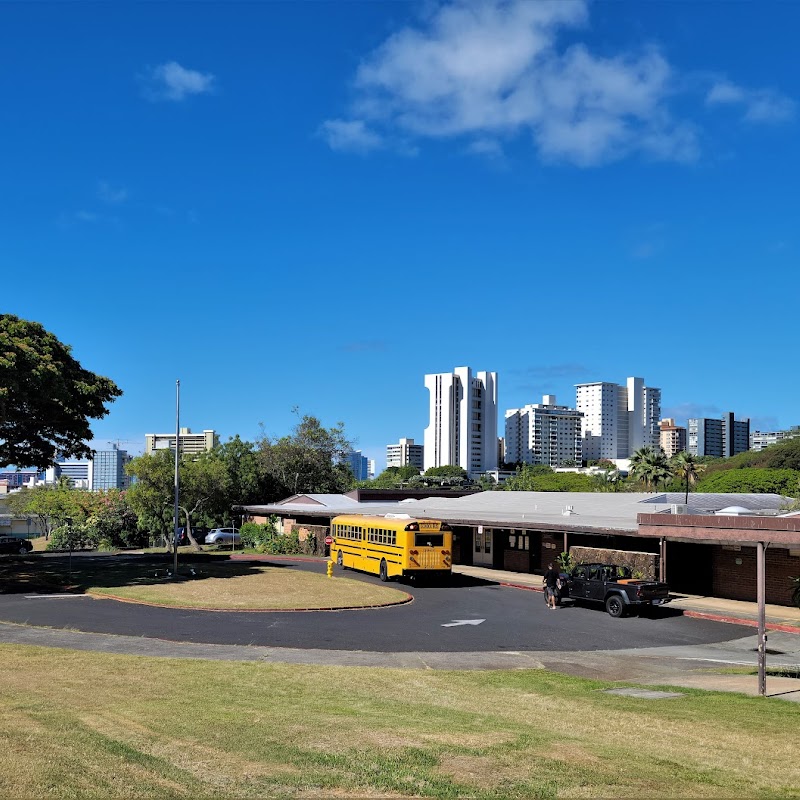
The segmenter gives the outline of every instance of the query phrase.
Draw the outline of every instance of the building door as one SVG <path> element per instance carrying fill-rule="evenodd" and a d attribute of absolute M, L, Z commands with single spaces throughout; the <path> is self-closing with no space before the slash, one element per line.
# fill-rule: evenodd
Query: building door
<path fill-rule="evenodd" d="M 478 526 L 475 530 L 474 538 L 473 559 L 473 565 L 478 566 L 493 567 L 493 529 L 482 526 Z"/>

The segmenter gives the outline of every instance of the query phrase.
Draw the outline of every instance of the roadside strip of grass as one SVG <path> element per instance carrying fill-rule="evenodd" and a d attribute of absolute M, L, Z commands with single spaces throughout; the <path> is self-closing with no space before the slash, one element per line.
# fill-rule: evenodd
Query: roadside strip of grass
<path fill-rule="evenodd" d="M 668 700 L 647 700 L 602 693 L 610 684 L 567 677 L 542 670 L 445 672 L 157 659 L 0 644 L 5 677 L 0 706 L 0 785 L 3 796 L 100 797 L 518 797 L 523 798 L 800 797 L 800 768 L 796 757 L 797 705 L 776 700 L 680 689 L 684 696 Z"/>

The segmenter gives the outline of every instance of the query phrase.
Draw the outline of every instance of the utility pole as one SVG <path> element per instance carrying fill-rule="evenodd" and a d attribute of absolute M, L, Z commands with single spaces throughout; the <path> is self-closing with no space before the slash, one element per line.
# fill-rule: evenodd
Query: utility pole
<path fill-rule="evenodd" d="M 176 431 L 175 450 L 174 473 L 174 517 L 173 548 L 174 554 L 173 575 L 173 579 L 177 578 L 178 560 L 179 526 L 179 492 L 180 488 L 179 475 L 179 461 L 180 447 L 179 443 L 180 429 L 180 380 L 176 380 Z"/>

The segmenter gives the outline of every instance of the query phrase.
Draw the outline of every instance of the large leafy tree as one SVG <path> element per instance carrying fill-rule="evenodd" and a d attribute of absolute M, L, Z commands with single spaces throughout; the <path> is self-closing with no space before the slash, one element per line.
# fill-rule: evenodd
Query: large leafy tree
<path fill-rule="evenodd" d="M 253 443 L 243 440 L 237 435 L 215 448 L 214 453 L 224 464 L 227 475 L 227 499 L 230 506 L 262 503 L 280 491 L 274 477 L 265 471 L 263 459 L 260 457 L 259 450 Z"/>
<path fill-rule="evenodd" d="M 110 379 L 95 374 L 83 368 L 71 354 L 71 349 L 38 323 L 24 320 L 10 314 L 0 314 L 0 463 L 44 468 L 53 463 L 57 454 L 64 456 L 88 457 L 92 454 L 88 444 L 92 437 L 89 420 L 103 418 L 108 412 L 106 405 L 123 393 Z"/>
<path fill-rule="evenodd" d="M 193 526 L 201 522 L 215 524 L 229 515 L 229 480 L 225 465 L 217 453 L 212 451 L 195 456 L 183 456 L 179 463 L 180 495 L 180 508 L 184 516 L 186 533 L 193 547 L 199 551 L 199 545 L 193 535 Z M 131 506 L 138 516 L 141 528 L 162 533 L 170 540 L 169 532 L 174 522 L 174 455 L 172 451 L 163 450 L 150 455 L 144 455 L 132 460 L 126 467 L 127 472 L 136 477 L 136 481 L 127 494 Z"/>
<path fill-rule="evenodd" d="M 49 539 L 54 529 L 65 524 L 66 519 L 77 521 L 85 517 L 83 502 L 87 493 L 72 489 L 68 479 L 64 478 L 58 484 L 37 486 L 32 488 L 24 488 L 18 492 L 9 495 L 8 502 L 9 508 L 14 515 L 34 518 L 42 535 Z"/>
<path fill-rule="evenodd" d="M 424 477 L 436 477 L 467 478 L 467 472 L 461 466 L 455 465 L 444 465 L 442 466 L 428 468 L 424 473 Z"/>
<path fill-rule="evenodd" d="M 352 443 L 345 434 L 343 422 L 326 429 L 316 417 L 304 415 L 288 435 L 280 438 L 263 437 L 258 444 L 264 472 L 273 482 L 275 495 L 264 499 L 268 501 L 299 493 L 337 493 L 346 491 L 353 487 L 355 480 L 345 458 L 352 449 Z"/>

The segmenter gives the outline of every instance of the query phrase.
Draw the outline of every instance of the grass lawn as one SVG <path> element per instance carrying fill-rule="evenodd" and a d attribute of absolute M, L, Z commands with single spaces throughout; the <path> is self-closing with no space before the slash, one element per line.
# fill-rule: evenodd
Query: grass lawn
<path fill-rule="evenodd" d="M 201 608 L 232 609 L 346 608 L 404 602 L 408 596 L 402 590 L 341 577 L 329 578 L 325 575 L 293 569 L 277 561 L 273 564 L 229 559 L 225 555 L 201 554 L 181 557 L 179 561 L 179 579 L 175 580 L 168 574 L 173 559 L 162 554 L 130 558 L 109 556 L 101 558 L 74 557 L 70 574 L 67 557 L 7 561 L 0 566 L 0 578 L 4 591 L 59 590 L 69 585 L 72 589 L 162 605 Z"/>
<path fill-rule="evenodd" d="M 604 694 L 605 684 L 540 671 L 444 672 L 156 659 L 0 644 L 4 676 L 0 707 L 0 795 L 14 797 L 409 797 L 632 798 L 693 797 L 800 797 L 800 767 L 795 748 L 800 711 L 796 704 L 776 700 L 685 690 L 681 699 L 647 700 Z"/>

